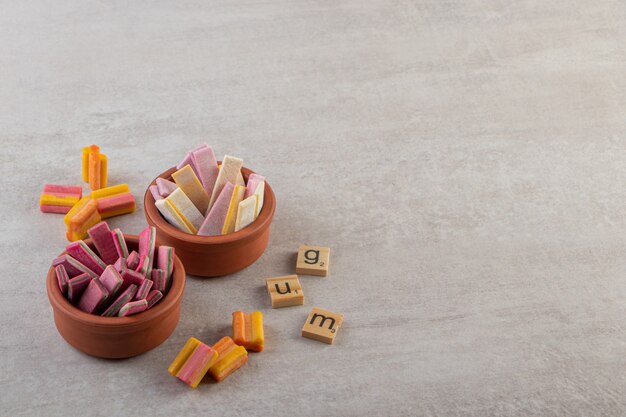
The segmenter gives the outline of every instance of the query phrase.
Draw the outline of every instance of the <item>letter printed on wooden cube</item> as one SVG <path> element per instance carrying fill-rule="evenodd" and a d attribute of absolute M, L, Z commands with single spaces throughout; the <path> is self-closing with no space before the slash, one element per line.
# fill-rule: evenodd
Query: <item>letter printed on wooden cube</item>
<path fill-rule="evenodd" d="M 337 333 L 343 321 L 343 315 L 315 307 L 311 311 L 302 329 L 302 336 L 308 338 L 329 344 L 332 344 Z"/>
<path fill-rule="evenodd" d="M 267 290 L 270 297 L 271 298 L 272 308 L 277 308 L 300 305 L 304 305 L 304 295 L 299 281 L 297 275 L 289 275 L 272 278 L 268 278 L 266 281 Z"/>
<path fill-rule="evenodd" d="M 298 252 L 296 268 L 296 274 L 306 275 L 327 276 L 329 267 L 330 248 L 325 247 L 301 245 Z"/>

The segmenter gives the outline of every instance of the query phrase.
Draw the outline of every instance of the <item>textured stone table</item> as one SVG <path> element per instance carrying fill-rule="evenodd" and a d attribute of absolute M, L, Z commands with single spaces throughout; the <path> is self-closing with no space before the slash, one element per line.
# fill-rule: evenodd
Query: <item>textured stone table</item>
<path fill-rule="evenodd" d="M 75 2 L 5 1 L 0 14 L 0 160 L 4 174 L 0 182 L 1 277 L 0 302 L 0 414 L 8 416 L 256 415 L 261 416 L 475 415 L 614 416 L 626 414 L 626 54 L 626 6 L 623 1 L 356 1 L 217 1 L 193 2 Z M 187 149 L 201 142 L 211 143 L 219 155 L 234 154 L 268 178 L 279 200 L 268 250 L 256 264 L 234 275 L 210 281 L 189 277 L 178 328 L 163 345 L 137 358 L 117 361 L 98 360 L 79 353 L 64 342 L 55 329 L 43 282 L 50 261 L 66 245 L 62 217 L 38 213 L 38 197 L 44 183 L 80 182 L 80 147 L 97 142 L 110 157 L 110 183 L 128 182 L 139 201 L 150 179 L 179 160 Z M 231 311 L 238 309 L 264 311 L 268 349 L 223 383 L 188 389 L 167 374 L 166 367 L 189 335 L 212 341 L 229 331 Z M 304 242 L 332 247 L 330 277 L 302 277 L 306 306 L 272 310 L 263 285 L 265 277 L 293 273 L 297 246 Z M 346 317 L 334 346 L 302 338 L 298 333 L 313 305 L 340 312 Z M 135 233 L 146 225 L 141 207 L 135 214 L 112 219 L 111 225 Z"/>

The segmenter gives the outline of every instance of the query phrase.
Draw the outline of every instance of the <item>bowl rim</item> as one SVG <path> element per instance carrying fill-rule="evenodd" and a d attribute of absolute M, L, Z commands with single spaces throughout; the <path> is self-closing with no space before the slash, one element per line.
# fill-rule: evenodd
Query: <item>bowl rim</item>
<path fill-rule="evenodd" d="M 153 179 L 146 189 L 144 197 L 144 210 L 145 214 L 148 218 L 156 227 L 169 236 L 179 240 L 194 244 L 209 245 L 219 245 L 233 243 L 245 239 L 250 236 L 260 233 L 271 223 L 276 207 L 276 202 L 274 193 L 269 183 L 265 180 L 264 201 L 263 207 L 257 218 L 253 223 L 238 231 L 224 235 L 212 236 L 200 236 L 187 233 L 178 229 L 165 220 L 156 207 L 154 198 L 151 193 L 149 187 L 156 184 L 156 179 L 161 178 L 166 179 L 171 181 L 171 174 L 178 169 L 174 166 L 163 172 Z M 255 172 L 243 166 L 241 170 L 245 179 Z M 221 164 L 220 160 L 217 165 Z"/>
<path fill-rule="evenodd" d="M 50 266 L 47 277 L 46 284 L 49 300 L 54 310 L 58 310 L 64 314 L 71 317 L 73 321 L 79 322 L 93 327 L 112 328 L 128 328 L 142 325 L 162 315 L 174 307 L 183 294 L 185 286 L 186 274 L 183 263 L 174 252 L 174 267 L 172 275 L 172 283 L 169 291 L 157 305 L 147 311 L 134 315 L 122 317 L 104 317 L 84 312 L 70 302 L 61 292 L 59 288 L 54 267 Z M 138 244 L 138 235 L 124 234 L 126 241 Z M 89 238 L 83 241 L 93 248 L 93 241 Z M 59 256 L 67 253 L 67 251 L 63 251 Z"/>

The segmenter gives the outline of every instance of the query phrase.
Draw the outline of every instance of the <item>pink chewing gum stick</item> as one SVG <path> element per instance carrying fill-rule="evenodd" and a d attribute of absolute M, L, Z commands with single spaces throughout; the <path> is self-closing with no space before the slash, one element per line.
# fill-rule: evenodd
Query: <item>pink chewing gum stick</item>
<path fill-rule="evenodd" d="M 68 291 L 67 295 L 69 301 L 73 303 L 79 300 L 83 292 L 94 278 L 93 278 L 87 274 L 82 274 L 72 278 L 68 282 Z"/>
<path fill-rule="evenodd" d="M 153 281 L 147 279 L 146 278 L 138 289 L 136 294 L 134 298 L 134 300 L 139 300 L 146 299 L 148 294 L 150 291 L 153 285 Z"/>
<path fill-rule="evenodd" d="M 59 288 L 62 294 L 66 295 L 67 293 L 68 287 L 69 277 L 65 268 L 61 263 L 60 265 L 59 265 L 55 267 L 55 271 Z"/>
<path fill-rule="evenodd" d="M 148 261 L 148 265 L 145 269 L 146 271 L 144 275 L 148 275 L 153 268 L 154 254 L 156 243 L 156 228 L 151 226 L 147 226 L 139 235 L 138 250 L 139 255 L 144 255 Z"/>
<path fill-rule="evenodd" d="M 125 239 L 123 234 L 119 228 L 111 230 L 111 235 L 114 241 L 114 242 L 118 257 L 128 258 L 129 253 Z"/>
<path fill-rule="evenodd" d="M 123 280 L 121 288 L 122 291 L 129 287 L 131 285 L 135 285 L 139 288 L 145 279 L 141 274 L 135 271 L 128 269 L 126 269 L 120 274 Z"/>
<path fill-rule="evenodd" d="M 45 184 L 44 187 L 43 193 L 48 195 L 52 195 L 58 197 L 77 197 L 78 199 L 82 198 L 82 188 L 80 185 L 76 186 L 63 185 L 51 184 Z"/>
<path fill-rule="evenodd" d="M 54 259 L 52 265 L 55 267 L 59 265 L 63 265 L 70 278 L 74 277 L 83 273 L 87 273 L 89 275 L 93 278 L 97 278 L 99 274 L 97 274 L 87 267 L 66 253 Z"/>
<path fill-rule="evenodd" d="M 208 146 L 206 143 L 200 145 L 193 149 L 185 155 L 184 159 L 176 166 L 177 170 L 178 170 L 182 168 L 186 165 L 190 165 L 197 177 L 198 173 L 195 171 L 195 167 L 194 167 L 192 154 L 193 152 Z"/>
<path fill-rule="evenodd" d="M 254 174 L 250 174 L 246 187 L 246 190 L 244 195 L 244 199 L 249 197 L 254 194 L 258 185 L 260 183 L 265 181 L 265 177 L 257 174 L 252 173 Z"/>
<path fill-rule="evenodd" d="M 115 262 L 114 266 L 115 270 L 120 273 L 125 269 L 126 269 L 127 262 L 126 258 L 121 257 Z"/>
<path fill-rule="evenodd" d="M 209 146 L 208 146 L 192 151 L 192 161 L 198 176 L 208 196 L 211 196 L 219 171 L 216 158 L 213 149 Z"/>
<path fill-rule="evenodd" d="M 162 178 L 157 178 L 156 183 L 158 190 L 159 193 L 164 199 L 179 187 L 173 182 Z"/>
<path fill-rule="evenodd" d="M 157 302 L 163 298 L 163 295 L 161 291 L 155 290 L 153 290 L 148 293 L 146 300 L 148 303 L 148 309 L 155 305 Z"/>
<path fill-rule="evenodd" d="M 70 211 L 72 207 L 68 206 L 60 206 L 44 204 L 40 206 L 40 211 L 45 213 L 49 213 L 66 214 Z"/>
<path fill-rule="evenodd" d="M 106 264 L 110 265 L 115 263 L 119 256 L 117 252 L 114 240 L 108 225 L 105 221 L 101 221 L 87 231 L 93 242 L 101 258 Z"/>
<path fill-rule="evenodd" d="M 203 377 L 201 374 L 202 371 L 206 372 L 212 360 L 217 357 L 216 351 L 212 347 L 208 346 L 201 342 L 192 353 L 176 376 L 182 381 L 189 385 L 196 386 L 192 385 L 196 380 Z"/>
<path fill-rule="evenodd" d="M 127 260 L 127 265 L 126 265 L 129 269 L 134 270 L 136 269 L 138 265 L 140 260 L 139 255 L 136 251 L 133 251 L 128 255 Z"/>
<path fill-rule="evenodd" d="M 133 301 L 129 302 L 122 307 L 119 312 L 117 316 L 124 317 L 130 315 L 137 314 L 144 311 L 148 308 L 148 304 L 146 300 L 142 299 L 143 300 Z"/>
<path fill-rule="evenodd" d="M 223 188 L 201 226 L 198 230 L 197 235 L 202 236 L 212 236 L 221 235 L 223 225 L 226 218 L 232 194 L 234 190 L 234 186 L 232 183 L 228 182 Z"/>
<path fill-rule="evenodd" d="M 104 216 L 110 213 L 117 212 L 121 210 L 129 209 L 135 207 L 135 199 L 133 195 L 128 192 L 123 193 L 115 195 L 98 199 L 97 202 L 97 209 L 100 214 Z"/>
<path fill-rule="evenodd" d="M 105 301 L 108 297 L 109 293 L 103 285 L 98 279 L 92 279 L 83 293 L 77 306 L 80 309 L 88 313 L 94 313 Z"/>
<path fill-rule="evenodd" d="M 156 185 L 151 185 L 149 188 L 150 191 L 155 201 L 160 199 L 165 198 L 159 193 L 158 188 Z"/>
<path fill-rule="evenodd" d="M 117 316 L 121 308 L 130 301 L 135 295 L 137 291 L 137 285 L 131 285 L 117 297 L 101 315 L 101 316 L 108 317 Z"/>
<path fill-rule="evenodd" d="M 165 272 L 162 270 L 158 269 L 154 269 L 151 274 L 151 278 L 154 283 L 154 289 L 158 290 L 164 293 L 166 292 L 168 283 Z"/>
<path fill-rule="evenodd" d="M 90 269 L 94 272 L 99 275 L 103 272 L 107 265 L 102 261 L 99 256 L 95 254 L 87 244 L 83 240 L 79 240 L 70 244 L 66 247 L 66 251 L 74 258 Z"/>
<path fill-rule="evenodd" d="M 109 265 L 100 277 L 99 280 L 106 289 L 109 294 L 110 299 L 111 298 L 115 297 L 123 284 L 123 280 L 120 274 L 113 265 Z"/>
<path fill-rule="evenodd" d="M 143 276 L 146 277 L 149 275 L 148 272 L 150 260 L 146 255 L 139 255 L 140 259 L 138 266 L 134 270 Z"/>
<path fill-rule="evenodd" d="M 174 257 L 175 251 L 173 247 L 165 246 L 163 245 L 158 247 L 157 262 L 157 268 L 166 272 L 165 273 L 167 278 L 171 277 L 172 271 L 173 273 Z"/>

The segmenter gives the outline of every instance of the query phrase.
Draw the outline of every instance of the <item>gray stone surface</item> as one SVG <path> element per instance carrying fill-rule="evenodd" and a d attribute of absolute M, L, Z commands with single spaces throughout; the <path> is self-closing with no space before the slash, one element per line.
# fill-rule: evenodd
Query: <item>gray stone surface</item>
<path fill-rule="evenodd" d="M 0 11 L 0 159 L 4 174 L 0 180 L 1 275 L 0 304 L 0 414 L 10 416 L 201 415 L 318 416 L 337 415 L 614 416 L 626 414 L 626 215 L 626 138 L 626 4 L 622 1 L 409 1 L 224 1 L 188 2 L 3 1 Z M 199 142 L 211 143 L 219 155 L 234 154 L 268 178 L 279 200 L 269 248 L 257 263 L 239 274 L 215 280 L 188 279 L 180 323 L 170 339 L 146 355 L 123 361 L 97 360 L 75 351 L 56 333 L 43 281 L 50 261 L 66 245 L 62 217 L 38 213 L 38 197 L 44 183 L 80 183 L 80 147 L 97 142 L 109 156 L 111 183 L 129 182 L 139 200 L 150 180 Z M 212 341 L 228 331 L 231 311 L 261 309 L 266 315 L 267 349 L 227 381 L 190 390 L 166 374 L 166 367 L 189 335 Z M 333 248 L 329 278 L 301 277 L 307 299 L 304 307 L 272 310 L 263 288 L 264 277 L 293 273 L 296 247 L 304 241 Z M 313 305 L 344 313 L 345 323 L 333 347 L 299 337 L 299 330 Z M 141 211 L 111 220 L 111 225 L 136 233 L 146 224 Z"/>

